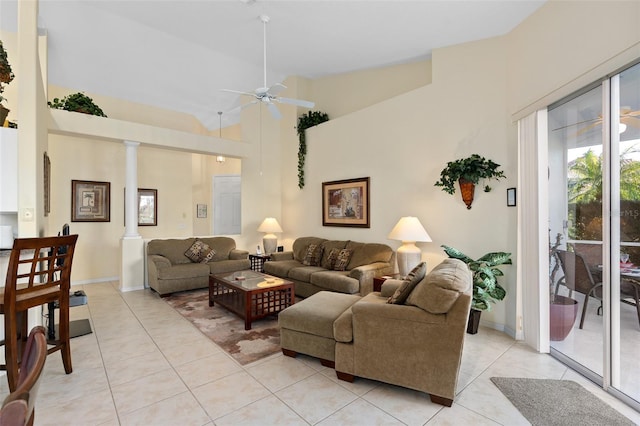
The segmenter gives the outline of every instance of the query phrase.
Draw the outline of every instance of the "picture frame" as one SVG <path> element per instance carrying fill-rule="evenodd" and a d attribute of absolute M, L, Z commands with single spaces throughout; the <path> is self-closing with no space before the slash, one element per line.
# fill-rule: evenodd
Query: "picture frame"
<path fill-rule="evenodd" d="M 511 207 L 516 206 L 516 188 L 514 187 L 512 188 L 508 188 L 507 191 L 507 206 Z"/>
<path fill-rule="evenodd" d="M 148 189 L 138 188 L 137 195 L 138 217 L 138 226 L 157 226 L 157 211 L 158 207 L 157 200 L 157 189 Z"/>
<path fill-rule="evenodd" d="M 197 204 L 197 218 L 207 218 L 207 205 L 205 204 Z"/>
<path fill-rule="evenodd" d="M 332 181 L 322 183 L 322 208 L 323 226 L 355 227 L 370 228 L 370 177 L 363 177 L 360 178 Z"/>
<path fill-rule="evenodd" d="M 110 222 L 110 182 L 71 180 L 71 222 Z"/>

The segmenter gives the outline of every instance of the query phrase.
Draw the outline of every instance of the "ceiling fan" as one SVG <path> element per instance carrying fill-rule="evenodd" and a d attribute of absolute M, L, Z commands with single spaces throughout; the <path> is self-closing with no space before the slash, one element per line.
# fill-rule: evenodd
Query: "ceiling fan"
<path fill-rule="evenodd" d="M 619 123 L 619 129 L 620 133 L 623 133 L 629 125 L 636 128 L 640 128 L 640 110 L 633 110 L 629 107 L 624 106 L 620 108 Z M 574 126 L 580 126 L 576 133 L 576 136 L 580 136 L 602 125 L 603 119 L 602 114 L 599 114 L 597 118 L 590 119 L 574 123 L 554 129 L 552 130 L 560 130 Z"/>
<path fill-rule="evenodd" d="M 279 83 L 277 83 L 267 88 L 266 41 L 266 26 L 270 19 L 266 14 L 259 17 L 263 24 L 263 57 L 264 61 L 263 86 L 256 89 L 252 92 L 241 91 L 226 89 L 222 89 L 222 91 L 253 97 L 253 100 L 234 109 L 229 112 L 235 112 L 251 105 L 261 102 L 267 106 L 272 116 L 276 119 L 280 119 L 282 116 L 279 110 L 275 104 L 275 102 L 294 105 L 307 108 L 313 108 L 316 104 L 310 101 L 281 97 L 275 95 L 287 87 Z"/>

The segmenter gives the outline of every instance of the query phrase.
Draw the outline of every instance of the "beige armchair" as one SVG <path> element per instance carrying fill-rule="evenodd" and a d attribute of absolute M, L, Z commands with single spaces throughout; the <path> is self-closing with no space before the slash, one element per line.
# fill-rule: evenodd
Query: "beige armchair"
<path fill-rule="evenodd" d="M 471 274 L 464 262 L 454 259 L 446 259 L 419 282 L 412 291 L 404 304 L 388 304 L 387 300 L 403 282 L 399 280 L 388 280 L 383 284 L 381 293 L 371 293 L 356 302 L 334 322 L 334 336 L 336 340 L 335 357 L 335 368 L 339 379 L 353 381 L 356 376 L 380 381 L 428 393 L 432 402 L 451 407 L 454 398 L 471 300 L 472 282 Z"/>

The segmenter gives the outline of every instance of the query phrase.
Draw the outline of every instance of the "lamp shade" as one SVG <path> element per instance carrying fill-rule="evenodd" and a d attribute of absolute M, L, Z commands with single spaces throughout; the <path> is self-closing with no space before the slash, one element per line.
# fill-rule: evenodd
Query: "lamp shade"
<path fill-rule="evenodd" d="M 271 217 L 267 217 L 261 224 L 258 229 L 258 232 L 262 232 L 270 234 L 273 233 L 278 233 L 283 232 L 283 231 L 281 227 L 275 218 Z"/>
<path fill-rule="evenodd" d="M 417 242 L 415 241 L 426 242 L 431 242 L 432 240 L 425 229 L 420 222 L 417 217 L 402 217 L 389 234 L 388 238 L 393 240 L 408 241 Z"/>

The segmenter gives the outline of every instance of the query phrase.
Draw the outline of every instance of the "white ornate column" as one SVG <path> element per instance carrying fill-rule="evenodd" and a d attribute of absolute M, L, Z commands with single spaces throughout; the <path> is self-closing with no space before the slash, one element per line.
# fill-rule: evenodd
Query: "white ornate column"
<path fill-rule="evenodd" d="M 124 141 L 126 149 L 125 212 L 125 232 L 121 240 L 121 245 L 120 277 L 119 286 L 120 291 L 130 291 L 144 288 L 144 242 L 138 231 L 138 208 L 137 191 L 138 187 L 137 178 L 137 151 L 140 144 L 138 142 Z"/>

